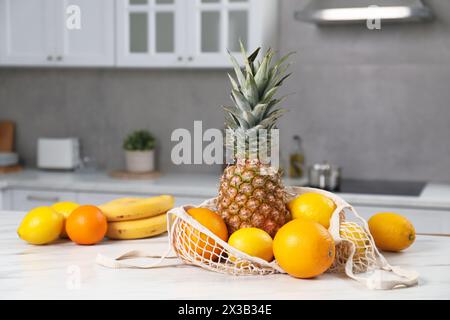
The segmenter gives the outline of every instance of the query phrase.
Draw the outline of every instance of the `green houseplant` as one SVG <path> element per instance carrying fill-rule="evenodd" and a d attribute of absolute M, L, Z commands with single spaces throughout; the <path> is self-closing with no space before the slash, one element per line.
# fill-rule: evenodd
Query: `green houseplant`
<path fill-rule="evenodd" d="M 128 135 L 124 141 L 123 146 L 125 151 L 127 171 L 139 173 L 146 172 L 154 171 L 155 167 L 155 151 L 156 141 L 153 135 L 149 131 L 145 130 L 137 130 Z"/>

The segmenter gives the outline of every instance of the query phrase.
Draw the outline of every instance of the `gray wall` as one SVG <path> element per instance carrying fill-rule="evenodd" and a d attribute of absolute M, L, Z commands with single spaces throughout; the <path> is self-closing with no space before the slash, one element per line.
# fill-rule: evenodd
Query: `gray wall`
<path fill-rule="evenodd" d="M 344 176 L 362 178 L 450 181 L 450 1 L 428 1 L 437 13 L 438 20 L 431 24 L 383 25 L 382 31 L 370 31 L 362 26 L 321 28 L 295 21 L 292 17 L 294 11 L 304 4 L 305 0 L 282 0 L 281 51 L 295 50 L 293 76 L 284 89 L 285 93 L 292 93 L 286 104 L 290 111 L 280 124 L 282 131 L 282 145 L 286 152 L 291 135 L 298 133 L 304 138 L 307 157 L 310 162 L 328 160 L 343 167 Z M 159 139 L 159 167 L 165 171 L 219 172 L 219 167 L 196 166 L 180 167 L 173 166 L 170 161 L 170 134 L 174 128 L 192 128 L 194 120 L 203 120 L 205 127 L 221 127 L 223 114 L 219 106 L 228 103 L 228 86 L 225 70 L 90 70 L 0 69 L 0 118 L 12 119 L 18 122 L 17 148 L 27 165 L 34 165 L 36 138 L 40 136 L 80 136 L 85 154 L 93 156 L 105 168 L 118 168 L 123 165 L 121 141 L 128 131 L 142 127 L 148 127 Z"/>

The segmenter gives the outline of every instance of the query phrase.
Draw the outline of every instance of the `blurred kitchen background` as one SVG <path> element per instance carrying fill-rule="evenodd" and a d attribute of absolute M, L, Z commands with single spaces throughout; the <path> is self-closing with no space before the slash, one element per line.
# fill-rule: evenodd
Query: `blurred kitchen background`
<path fill-rule="evenodd" d="M 364 24 L 323 27 L 295 20 L 293 15 L 307 4 L 307 0 L 280 0 L 276 35 L 271 45 L 281 52 L 297 51 L 293 57 L 292 78 L 286 82 L 284 93 L 291 93 L 284 106 L 290 110 L 280 123 L 283 146 L 286 153 L 293 135 L 298 134 L 303 138 L 305 153 L 309 162 L 328 161 L 340 165 L 346 176 L 355 178 L 450 181 L 450 89 L 450 1 L 427 1 L 437 18 L 431 23 L 407 23 L 383 24 L 381 30 L 368 30 Z M 56 68 L 51 65 L 28 67 L 8 67 L 6 59 L 0 69 L 0 118 L 13 120 L 17 123 L 16 147 L 25 166 L 36 166 L 36 145 L 38 137 L 59 137 L 74 136 L 80 138 L 83 154 L 95 159 L 100 167 L 109 169 L 124 166 L 120 143 L 128 132 L 137 128 L 148 128 L 158 139 L 158 168 L 163 171 L 190 172 L 220 172 L 220 166 L 174 166 L 170 160 L 171 143 L 169 137 L 175 128 L 193 129 L 193 120 L 203 120 L 204 127 L 219 128 L 223 126 L 222 105 L 230 104 L 228 70 L 221 68 L 161 68 L 87 67 Z M 29 28 L 30 37 L 43 36 L 39 32 L 42 10 L 40 5 L 44 0 L 33 1 L 25 0 L 12 1 L 2 0 L 1 24 L 6 23 L 5 3 L 10 3 L 10 9 L 19 10 L 10 23 L 12 27 Z M 94 27 L 90 17 L 108 20 L 101 12 L 83 12 L 83 5 L 89 2 L 97 2 L 100 9 L 114 0 L 76 1 L 64 1 L 81 4 L 85 28 Z M 13 41 L 30 41 L 24 31 Z M 34 19 L 24 27 L 22 19 L 35 15 Z M 97 5 L 88 5 L 88 9 L 97 10 Z M 29 59 L 33 59 L 38 52 L 31 52 Z M 31 46 L 26 44 L 17 44 L 18 48 Z M 114 55 L 113 46 L 108 53 Z M 111 36 L 98 34 L 100 38 Z"/>
<path fill-rule="evenodd" d="M 292 58 L 292 76 L 286 83 L 281 94 L 291 94 L 283 106 L 290 111 L 281 121 L 281 151 L 286 167 L 295 134 L 301 136 L 306 165 L 327 161 L 342 168 L 342 177 L 349 179 L 435 182 L 445 184 L 450 182 L 450 1 L 434 0 L 361 1 L 363 7 L 371 4 L 413 8 L 408 13 L 419 17 L 400 17 L 394 21 L 381 21 L 381 29 L 370 30 L 364 22 L 321 25 L 317 14 L 324 8 L 353 7 L 356 1 L 338 0 L 100 0 L 0 0 L 0 119 L 15 122 L 15 148 L 25 169 L 36 167 L 38 137 L 79 137 L 82 157 L 88 157 L 98 170 L 107 172 L 125 167 L 122 141 L 126 135 L 135 129 L 148 129 L 157 139 L 156 168 L 164 174 L 183 173 L 221 174 L 222 166 L 194 165 L 174 165 L 169 157 L 174 143 L 169 140 L 174 129 L 185 128 L 192 131 L 194 120 L 203 120 L 203 128 L 223 128 L 223 106 L 230 103 L 227 72 L 231 72 L 225 49 L 237 50 L 238 39 L 242 39 L 250 51 L 260 45 L 272 47 L 281 53 L 298 52 Z M 65 19 L 75 12 L 67 8 L 76 4 L 81 10 L 81 30 L 71 30 L 64 26 Z M 424 7 L 432 13 L 432 18 L 421 12 Z"/>

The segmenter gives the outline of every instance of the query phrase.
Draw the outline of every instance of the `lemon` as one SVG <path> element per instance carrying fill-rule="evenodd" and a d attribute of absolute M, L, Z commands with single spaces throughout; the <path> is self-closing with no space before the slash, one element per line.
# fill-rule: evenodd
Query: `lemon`
<path fill-rule="evenodd" d="M 63 224 L 63 216 L 50 207 L 39 207 L 30 211 L 23 219 L 17 231 L 20 238 L 32 244 L 38 245 L 50 243 L 58 238 L 62 230 Z"/>
<path fill-rule="evenodd" d="M 260 258 L 269 262 L 273 260 L 273 250 L 272 245 L 273 241 L 271 237 L 268 233 L 261 229 L 255 228 L 244 228 L 238 230 L 231 235 L 228 241 L 229 245 L 251 256 Z M 231 258 L 232 262 L 238 258 L 232 257 Z"/>
<path fill-rule="evenodd" d="M 366 256 L 366 251 L 371 250 L 371 245 L 369 237 L 366 231 L 360 226 L 356 223 L 353 222 L 343 221 L 340 227 L 340 237 L 349 241 L 354 242 L 356 250 L 354 255 L 354 259 L 365 258 Z"/>
<path fill-rule="evenodd" d="M 412 245 L 415 240 L 415 231 L 414 227 L 410 221 L 404 217 L 395 213 L 387 212 L 385 213 L 380 213 L 376 214 L 369 219 L 368 223 L 370 231 L 378 248 L 385 251 L 400 251 L 405 249 Z"/>
<path fill-rule="evenodd" d="M 61 214 L 67 219 L 68 217 L 72 212 L 74 210 L 80 206 L 79 204 L 72 202 L 67 201 L 65 202 L 60 202 L 56 203 L 51 206 L 54 210 Z"/>
<path fill-rule="evenodd" d="M 65 202 L 60 202 L 56 203 L 51 206 L 55 211 L 59 213 L 64 217 L 63 226 L 61 234 L 61 237 L 66 238 L 68 237 L 65 228 L 65 224 L 66 220 L 73 211 L 80 206 L 79 204 L 72 202 L 67 201 Z"/>
<path fill-rule="evenodd" d="M 289 202 L 288 207 L 291 213 L 293 219 L 304 218 L 317 222 L 323 226 L 328 229 L 330 225 L 330 220 L 334 211 L 336 207 L 335 203 L 330 199 L 323 195 L 315 193 L 306 193 L 301 195 Z"/>

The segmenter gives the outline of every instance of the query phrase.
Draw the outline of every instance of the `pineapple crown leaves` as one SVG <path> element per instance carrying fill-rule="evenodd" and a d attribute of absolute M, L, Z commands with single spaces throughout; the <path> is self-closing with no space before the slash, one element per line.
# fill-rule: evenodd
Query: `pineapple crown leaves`
<path fill-rule="evenodd" d="M 283 83 L 290 75 L 287 71 L 290 65 L 287 61 L 293 53 L 289 53 L 277 61 L 274 61 L 275 52 L 269 48 L 261 59 L 257 60 L 261 47 L 252 52 L 249 56 L 241 42 L 241 52 L 244 59 L 244 66 L 242 69 L 235 57 L 228 51 L 234 69 L 235 77 L 228 74 L 231 84 L 231 96 L 234 106 L 225 106 L 225 124 L 227 128 L 232 131 L 236 140 L 245 141 L 245 149 L 237 148 L 234 140 L 225 142 L 227 149 L 234 150 L 236 158 L 248 158 L 256 155 L 267 154 L 271 153 L 272 137 L 270 130 L 275 128 L 280 117 L 284 114 L 286 110 L 276 107 L 287 97 L 276 98 L 277 91 L 281 87 Z M 259 130 L 266 130 L 267 136 L 259 135 Z"/>
<path fill-rule="evenodd" d="M 276 123 L 286 110 L 274 108 L 286 98 L 284 97 L 278 99 L 274 98 L 278 90 L 286 79 L 292 74 L 286 73 L 290 65 L 287 61 L 293 52 L 286 55 L 276 62 L 272 63 L 275 54 L 273 50 L 268 49 L 261 60 L 257 60 L 261 48 L 256 49 L 252 54 L 248 55 L 241 41 L 241 52 L 244 59 L 244 68 L 241 68 L 236 58 L 228 51 L 234 69 L 235 79 L 232 75 L 228 74 L 231 84 L 231 96 L 234 106 L 228 106 L 224 107 L 226 114 L 225 119 L 225 123 L 228 128 L 233 130 L 265 129 L 271 129 L 276 127 Z"/>

